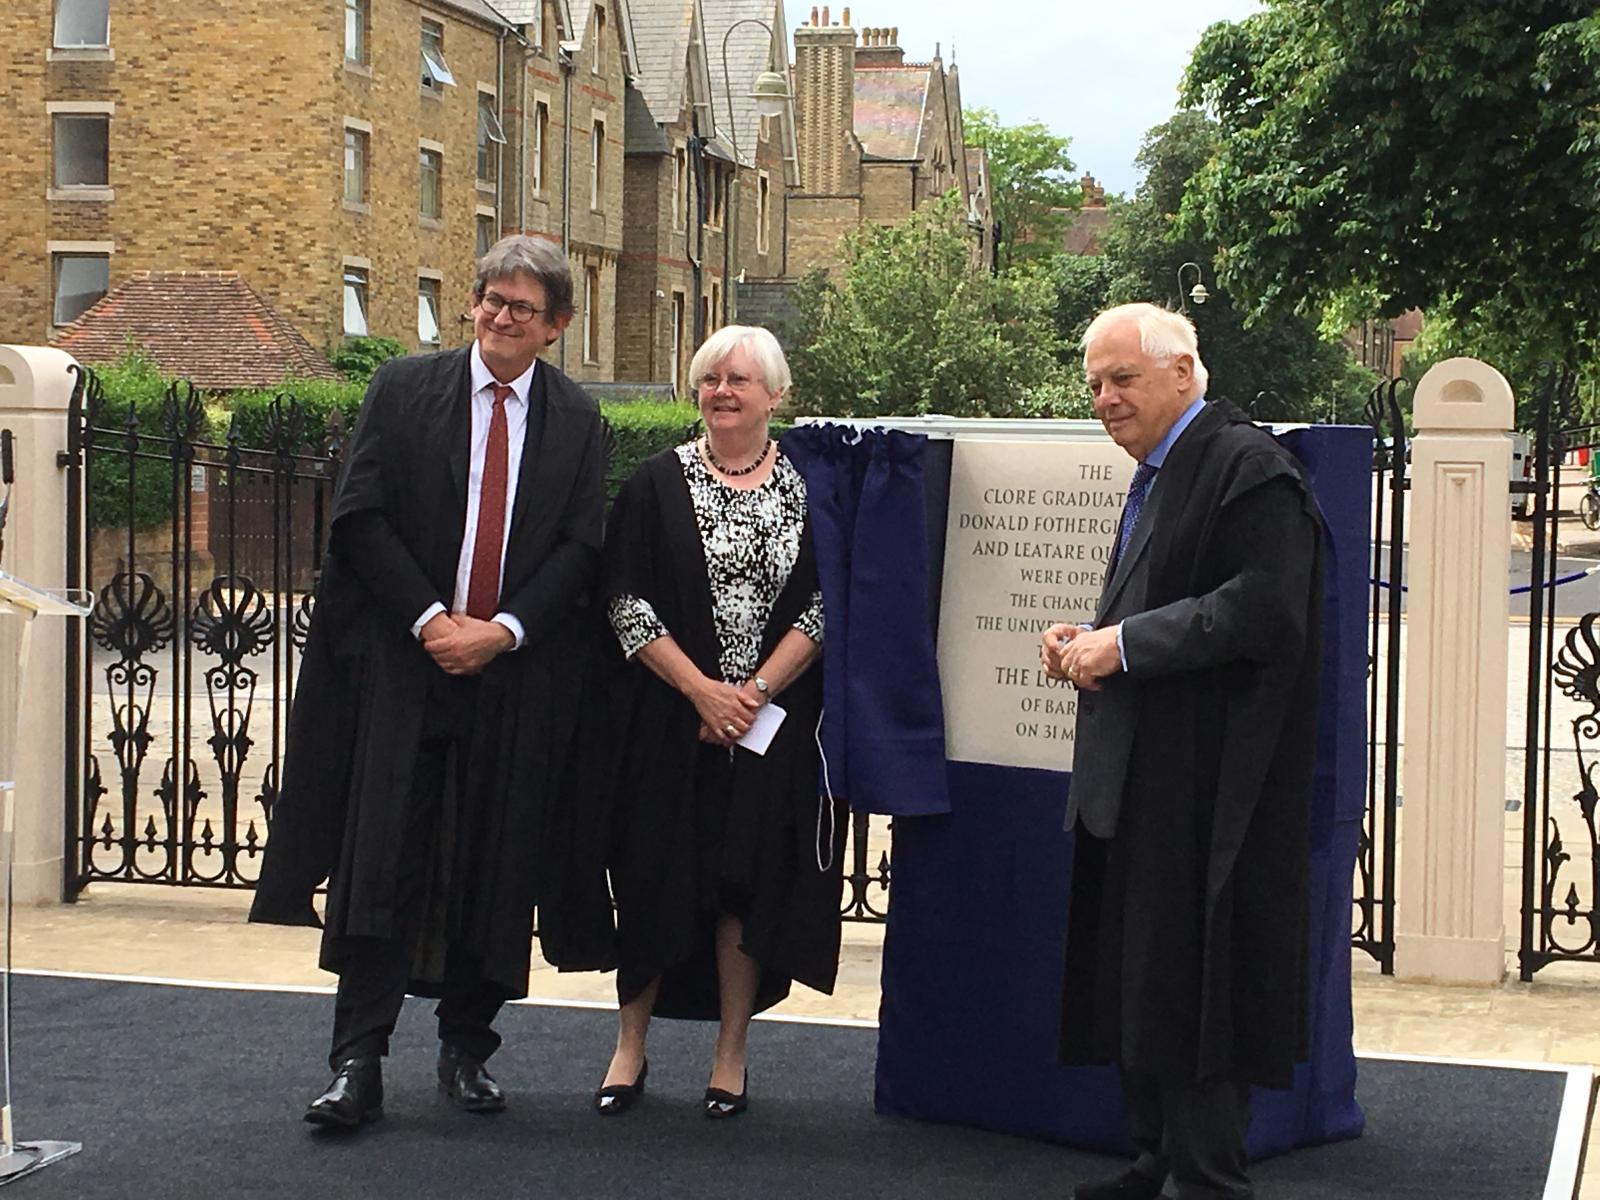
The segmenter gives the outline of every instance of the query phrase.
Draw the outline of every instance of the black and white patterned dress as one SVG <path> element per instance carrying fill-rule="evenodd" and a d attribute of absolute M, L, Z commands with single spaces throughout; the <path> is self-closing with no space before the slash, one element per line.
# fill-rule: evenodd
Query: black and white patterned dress
<path fill-rule="evenodd" d="M 774 605 L 798 559 L 806 511 L 805 483 L 793 465 L 780 453 L 767 480 L 753 489 L 735 488 L 718 479 L 702 459 L 695 440 L 676 448 L 688 487 L 705 556 L 723 681 L 740 684 L 754 676 L 759 668 L 760 642 Z M 630 659 L 641 647 L 669 632 L 647 600 L 624 593 L 610 598 L 609 617 L 625 653 Z M 820 591 L 793 625 L 820 645 L 825 629 Z"/>

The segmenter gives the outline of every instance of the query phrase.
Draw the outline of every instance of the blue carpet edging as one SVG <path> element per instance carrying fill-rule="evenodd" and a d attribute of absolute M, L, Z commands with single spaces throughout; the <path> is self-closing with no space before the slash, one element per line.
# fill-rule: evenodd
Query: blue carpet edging
<path fill-rule="evenodd" d="M 697 1115 L 714 1034 L 707 1025 L 662 1021 L 652 1029 L 650 1090 L 637 1111 L 611 1121 L 594 1116 L 587 1103 L 615 1038 L 609 1006 L 578 1002 L 523 1002 L 501 1017 L 507 1043 L 492 1064 L 512 1100 L 507 1114 L 482 1119 L 455 1112 L 434 1090 L 431 1004 L 409 1001 L 386 1069 L 387 1119 L 354 1138 L 319 1138 L 298 1120 L 302 1107 L 323 1082 L 330 1004 L 325 989 L 287 989 L 16 972 L 13 976 L 13 1092 L 19 1141 L 61 1137 L 84 1142 L 83 1152 L 19 1184 L 40 1198 L 383 1196 L 392 1200 L 472 1194 L 551 1197 L 611 1195 L 686 1197 L 712 1193 L 806 1197 L 951 1198 L 1069 1194 L 1072 1182 L 1116 1172 L 1117 1160 L 1041 1141 L 873 1115 L 872 1102 L 876 1030 L 872 1022 L 837 1023 L 781 1016 L 765 1017 L 752 1038 L 751 1112 L 728 1128 Z M 1361 1065 L 1367 1136 L 1274 1158 L 1256 1167 L 1259 1200 L 1340 1200 L 1347 1197 L 1572 1197 L 1577 1184 L 1594 1080 L 1590 1069 L 1364 1055 Z"/>

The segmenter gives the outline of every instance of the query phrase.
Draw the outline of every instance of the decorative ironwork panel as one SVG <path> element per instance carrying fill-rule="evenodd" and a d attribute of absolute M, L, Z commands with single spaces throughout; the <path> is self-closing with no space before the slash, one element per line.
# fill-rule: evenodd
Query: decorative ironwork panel
<path fill-rule="evenodd" d="M 1600 847 L 1596 810 L 1600 803 L 1600 629 L 1600 617 L 1580 587 L 1586 573 L 1560 556 L 1600 508 L 1600 488 L 1590 470 L 1573 479 L 1570 468 L 1587 464 L 1600 445 L 1600 426 L 1576 424 L 1576 371 L 1548 365 L 1540 386 L 1532 455 L 1531 552 L 1523 786 L 1522 904 L 1519 967 L 1525 981 L 1551 962 L 1573 960 L 1600 963 Z"/>
<path fill-rule="evenodd" d="M 319 445 L 308 444 L 308 415 L 294 396 L 277 396 L 252 434 L 235 419 L 222 440 L 215 439 L 205 397 L 188 383 L 176 383 L 153 405 L 107 394 L 92 371 L 82 370 L 69 415 L 69 584 L 93 590 L 98 603 L 67 651 L 76 743 L 69 748 L 69 897 L 93 880 L 229 887 L 253 887 L 278 790 L 284 736 L 298 661 L 305 642 L 343 433 L 337 420 Z"/>

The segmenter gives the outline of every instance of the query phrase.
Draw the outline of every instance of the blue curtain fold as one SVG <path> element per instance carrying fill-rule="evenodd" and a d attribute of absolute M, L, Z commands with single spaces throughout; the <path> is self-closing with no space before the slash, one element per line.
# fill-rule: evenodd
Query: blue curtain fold
<path fill-rule="evenodd" d="M 798 426 L 782 436 L 781 449 L 804 477 L 825 611 L 823 748 L 830 791 L 848 800 L 854 812 L 907 816 L 949 812 L 942 705 L 929 604 L 929 561 L 924 472 L 926 437 L 905 432 L 824 424 Z"/>

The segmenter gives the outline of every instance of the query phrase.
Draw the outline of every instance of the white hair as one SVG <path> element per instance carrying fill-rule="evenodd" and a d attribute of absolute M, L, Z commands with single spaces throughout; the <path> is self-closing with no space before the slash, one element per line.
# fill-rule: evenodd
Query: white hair
<path fill-rule="evenodd" d="M 719 366 L 736 350 L 742 348 L 751 356 L 760 372 L 766 391 L 775 396 L 787 392 L 793 380 L 782 348 L 774 335 L 765 328 L 735 324 L 725 326 L 710 335 L 696 352 L 690 364 L 689 377 L 691 386 L 698 388 L 700 378 Z"/>
<path fill-rule="evenodd" d="M 1120 305 L 1103 311 L 1094 318 L 1083 335 L 1081 346 L 1086 356 L 1090 344 L 1113 326 L 1131 321 L 1139 330 L 1141 350 L 1155 362 L 1166 365 L 1182 354 L 1190 356 L 1193 363 L 1194 386 L 1191 398 L 1204 395 L 1209 379 L 1209 373 L 1200 356 L 1195 328 L 1188 317 L 1149 303 L 1140 302 Z"/>

